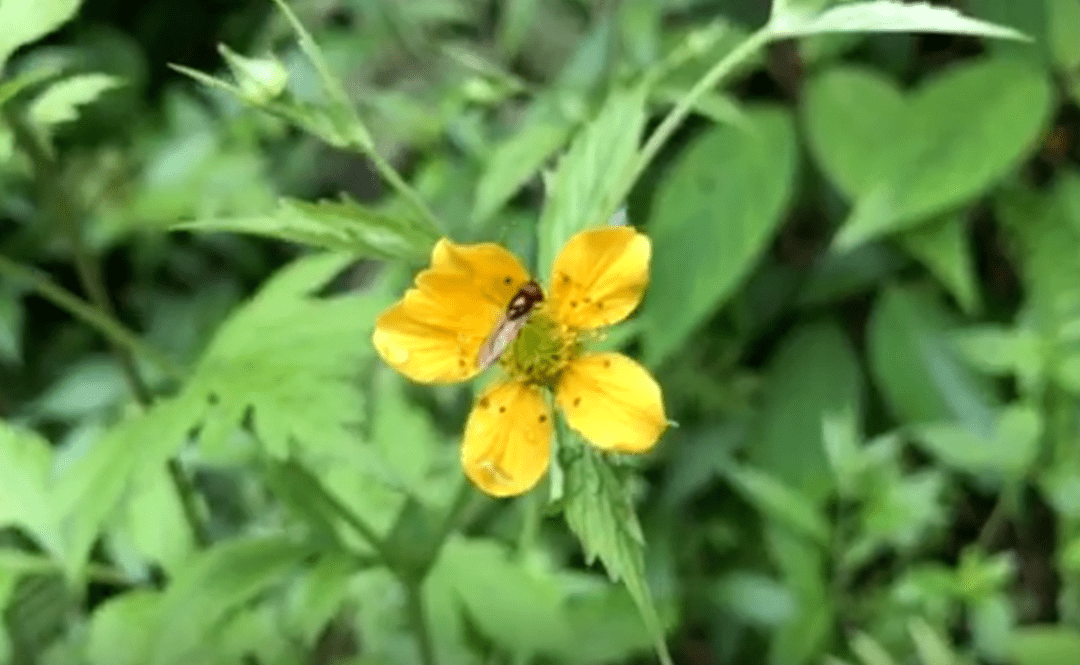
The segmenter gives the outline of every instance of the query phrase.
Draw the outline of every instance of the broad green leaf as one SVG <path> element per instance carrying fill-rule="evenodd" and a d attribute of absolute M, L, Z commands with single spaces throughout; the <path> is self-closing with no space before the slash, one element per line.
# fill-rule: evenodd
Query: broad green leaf
<path fill-rule="evenodd" d="M 570 639 L 571 633 L 563 609 L 563 592 L 552 573 L 511 555 L 505 547 L 494 541 L 454 537 L 445 542 L 437 566 L 448 568 L 442 573 L 448 575 L 468 615 L 483 634 L 510 653 L 523 654 L 553 651 Z"/>
<path fill-rule="evenodd" d="M 978 279 L 967 234 L 968 230 L 964 218 L 958 215 L 951 215 L 899 234 L 899 241 L 906 250 L 922 263 L 938 278 L 964 311 L 970 315 L 979 308 Z"/>
<path fill-rule="evenodd" d="M 55 125 L 74 120 L 78 117 L 77 107 L 94 101 L 104 92 L 122 85 L 122 80 L 110 75 L 92 73 L 73 76 L 52 84 L 33 100 L 27 110 L 29 120 L 43 129 Z"/>
<path fill-rule="evenodd" d="M 738 467 L 733 466 L 725 471 L 725 475 L 739 493 L 768 517 L 781 523 L 812 539 L 820 545 L 828 545 L 831 529 L 829 522 L 816 508 L 813 500 L 775 477 L 759 470 L 748 466 Z"/>
<path fill-rule="evenodd" d="M 550 276 L 551 267 L 562 246 L 576 233 L 587 228 L 603 225 L 607 221 L 601 217 L 619 205 L 617 188 L 622 175 L 636 155 L 640 136 L 645 120 L 645 87 L 641 85 L 629 90 L 617 90 L 611 94 L 595 118 L 579 130 L 565 155 L 560 158 L 556 172 L 546 180 L 546 199 L 539 223 L 537 272 L 545 282 Z"/>
<path fill-rule="evenodd" d="M 680 157 L 658 191 L 649 229 L 653 244 L 652 282 L 641 313 L 645 329 L 646 357 L 650 365 L 657 365 L 686 342 L 694 330 L 730 297 L 774 237 L 792 191 L 796 165 L 795 135 L 788 113 L 775 109 L 748 110 L 746 127 L 718 126 L 697 139 Z"/>
<path fill-rule="evenodd" d="M 772 578 L 754 572 L 736 570 L 721 577 L 710 595 L 723 607 L 744 622 L 767 628 L 774 627 L 789 620 L 796 611 L 796 601 L 789 589 Z"/>
<path fill-rule="evenodd" d="M 16 49 L 37 40 L 54 31 L 73 17 L 81 5 L 81 0 L 3 0 L 0 4 L 0 26 L 4 26 L 0 33 L 0 72 L 3 72 L 7 60 Z"/>
<path fill-rule="evenodd" d="M 896 662 L 880 644 L 867 634 L 860 631 L 855 634 L 851 639 L 850 644 L 851 651 L 861 660 L 864 665 L 896 665 Z"/>
<path fill-rule="evenodd" d="M 90 665 L 143 665 L 148 661 L 158 621 L 161 593 L 143 589 L 134 589 L 109 599 L 96 608 L 89 622 L 86 652 Z"/>
<path fill-rule="evenodd" d="M 894 135 L 904 122 L 907 104 L 902 90 L 875 70 L 850 66 L 833 67 L 812 79 L 806 89 L 802 112 L 802 119 L 811 151 L 821 168 L 843 194 L 852 199 L 871 190 L 896 166 L 894 154 L 903 139 Z"/>
<path fill-rule="evenodd" d="M 188 663 L 212 642 L 212 633 L 228 615 L 258 594 L 277 584 L 296 568 L 309 552 L 304 548 L 280 536 L 246 537 L 218 544 L 195 557 L 176 574 L 160 599 L 159 616 L 151 649 L 150 665 L 180 665 Z"/>
<path fill-rule="evenodd" d="M 819 163 L 834 182 L 853 202 L 853 211 L 834 241 L 837 248 L 848 249 L 882 234 L 910 228 L 977 197 L 1008 174 L 1036 146 L 1052 110 L 1051 87 L 1045 74 L 1032 66 L 1004 58 L 989 58 L 952 67 L 924 84 L 918 91 L 900 100 L 893 85 L 866 71 L 842 69 L 827 72 L 810 83 L 805 110 L 810 144 Z"/>
<path fill-rule="evenodd" d="M 757 424 L 756 436 L 748 446 L 749 461 L 756 467 L 798 490 L 816 505 L 830 494 L 833 485 L 823 440 L 822 419 L 825 414 L 849 412 L 857 423 L 860 417 L 862 380 L 854 351 L 839 327 L 827 322 L 801 326 L 783 343 L 770 364 L 767 384 Z"/>
<path fill-rule="evenodd" d="M 1065 71 L 1073 71 L 1080 66 L 1080 0 L 1047 0 L 1047 7 L 1049 15 L 1047 21 L 1049 46 L 1055 62 L 1059 68 Z"/>
<path fill-rule="evenodd" d="M 541 108 L 535 109 L 523 126 L 496 147 L 488 159 L 476 188 L 473 219 L 481 223 L 487 220 L 503 206 L 541 167 L 550 156 L 564 145 L 576 123 L 554 111 Z"/>
<path fill-rule="evenodd" d="M 1030 625 L 1017 628 L 1014 632 L 1009 647 L 1010 661 L 1016 665 L 1059 665 L 1075 660 L 1080 651 L 1080 633 L 1073 628 L 1062 625 Z"/>
<path fill-rule="evenodd" d="M 21 527 L 46 551 L 58 556 L 63 550 L 62 536 L 55 503 L 50 488 L 54 462 L 52 450 L 48 442 L 31 430 L 18 429 L 0 420 L 0 525 Z"/>
<path fill-rule="evenodd" d="M 1039 441 L 1043 426 L 1041 414 L 1030 406 L 1013 405 L 1001 411 L 991 436 L 979 434 L 954 423 L 930 424 L 917 427 L 916 431 L 923 446 L 946 464 L 971 473 L 992 473 L 1007 479 L 1019 480 L 1036 460 L 1039 450 Z"/>
<path fill-rule="evenodd" d="M 973 431 L 985 433 L 992 431 L 997 398 L 989 381 L 978 375 L 960 359 L 958 352 L 951 341 L 954 325 L 948 312 L 929 296 L 909 288 L 889 287 L 881 293 L 871 315 L 868 334 L 870 366 L 886 404 L 900 423 L 926 423 L 956 420 Z"/>
<path fill-rule="evenodd" d="M 775 38 L 787 38 L 829 32 L 916 32 L 947 33 L 1008 39 L 1026 39 L 1024 35 L 1013 29 L 968 17 L 951 8 L 932 5 L 928 2 L 903 2 L 899 0 L 870 0 L 872 1 L 841 4 L 819 13 L 805 10 L 801 7 L 785 7 L 795 3 L 784 3 L 772 13 L 768 28 Z"/>
<path fill-rule="evenodd" d="M 174 229 L 204 232 L 229 232 L 253 234 L 307 245 L 331 251 L 350 252 L 357 258 L 364 257 L 421 262 L 427 258 L 436 240 L 427 230 L 407 218 L 396 217 L 356 203 L 346 198 L 341 201 L 321 201 L 317 203 L 283 199 L 274 213 L 266 216 L 203 219 L 177 224 Z"/>
<path fill-rule="evenodd" d="M 564 513 L 567 524 L 581 542 L 587 564 L 600 559 L 612 581 L 622 580 L 637 605 L 661 662 L 670 665 L 671 661 L 664 639 L 664 630 L 645 576 L 643 551 L 644 539 L 624 476 L 596 451 L 569 432 L 568 428 L 560 428 L 559 462 L 564 476 Z"/>
<path fill-rule="evenodd" d="M 625 588 L 610 584 L 607 579 L 598 576 L 569 573 L 567 577 L 572 575 L 573 588 L 564 604 L 566 620 L 573 632 L 573 638 L 560 645 L 559 661 L 579 665 L 604 665 L 615 662 L 629 661 L 632 656 L 646 656 L 652 647 L 652 639 L 632 598 Z"/>

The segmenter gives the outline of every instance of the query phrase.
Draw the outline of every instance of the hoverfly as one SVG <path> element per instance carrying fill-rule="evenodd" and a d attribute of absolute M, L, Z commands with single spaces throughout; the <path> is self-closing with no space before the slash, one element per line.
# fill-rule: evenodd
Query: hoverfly
<path fill-rule="evenodd" d="M 528 319 L 531 312 L 543 299 L 543 293 L 537 281 L 529 281 L 520 288 L 510 301 L 505 313 L 490 335 L 481 346 L 477 358 L 477 365 L 482 372 L 496 361 L 505 350 L 514 340 Z"/>

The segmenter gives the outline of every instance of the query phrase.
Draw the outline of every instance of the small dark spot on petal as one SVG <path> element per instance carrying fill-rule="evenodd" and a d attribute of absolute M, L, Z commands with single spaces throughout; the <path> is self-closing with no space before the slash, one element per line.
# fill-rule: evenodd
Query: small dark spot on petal
<path fill-rule="evenodd" d="M 540 415 L 539 418 L 539 422 L 542 423 L 546 422 L 547 418 L 547 416 L 545 415 Z"/>
<path fill-rule="evenodd" d="M 581 398 L 580 396 L 575 398 L 573 401 L 573 406 L 577 407 L 578 406 L 579 406 L 581 402 Z"/>
<path fill-rule="evenodd" d="M 603 362 L 603 366 L 606 368 L 610 368 L 611 366 L 611 360 L 606 358 Z"/>
<path fill-rule="evenodd" d="M 562 282 L 564 283 L 568 283 L 570 280 L 569 276 L 564 273 L 563 275 L 562 273 Z"/>
<path fill-rule="evenodd" d="M 592 301 L 591 297 L 586 297 L 582 299 L 586 304 L 593 302 Z"/>
<path fill-rule="evenodd" d="M 459 367 L 464 368 L 468 365 L 467 364 L 464 358 L 459 358 L 458 363 Z"/>
<path fill-rule="evenodd" d="M 508 276 L 504 278 L 504 284 L 509 285 L 512 283 L 512 278 Z"/>
<path fill-rule="evenodd" d="M 576 302 L 578 301 L 571 301 L 570 304 L 571 307 L 576 307 L 578 303 Z"/>
<path fill-rule="evenodd" d="M 480 399 L 478 403 L 479 407 L 485 409 L 489 407 L 489 400 L 487 397 L 483 397 L 485 398 Z"/>
<path fill-rule="evenodd" d="M 505 413 L 506 411 L 506 406 L 504 405 L 500 405 L 499 408 L 499 413 Z"/>
<path fill-rule="evenodd" d="M 602 301 L 598 301 L 597 300 L 596 305 L 598 309 L 602 309 L 603 307 L 603 303 Z"/>

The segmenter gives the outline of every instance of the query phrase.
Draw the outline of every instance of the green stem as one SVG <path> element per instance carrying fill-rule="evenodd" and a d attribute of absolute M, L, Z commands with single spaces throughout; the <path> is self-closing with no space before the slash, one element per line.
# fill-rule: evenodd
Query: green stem
<path fill-rule="evenodd" d="M 125 348 L 131 352 L 148 360 L 176 381 L 182 380 L 183 372 L 165 357 L 141 341 L 139 337 L 116 320 L 103 314 L 100 310 L 57 284 L 37 270 L 23 265 L 0 255 L 0 272 L 15 280 L 21 280 L 29 283 L 32 289 L 39 295 L 93 328 L 114 344 Z"/>
<path fill-rule="evenodd" d="M 361 146 L 383 178 L 412 206 L 421 217 L 424 223 L 426 231 L 435 234 L 436 238 L 443 235 L 442 225 L 439 219 L 422 198 L 402 177 L 384 157 L 376 151 L 375 146 Z M 359 122 L 358 116 L 355 122 Z"/>
<path fill-rule="evenodd" d="M 668 113 L 652 133 L 627 171 L 613 199 L 616 207 L 622 203 L 637 180 L 689 114 L 699 98 L 713 88 L 736 67 L 765 45 L 773 37 L 767 26 L 759 29 L 753 33 L 721 59 L 707 72 L 703 75 L 687 93 Z M 616 212 L 614 208 L 602 216 L 606 219 Z"/>
<path fill-rule="evenodd" d="M 114 331 L 124 330 L 125 336 L 105 336 L 137 402 L 147 409 L 153 403 L 153 394 L 138 372 L 135 362 L 132 340 L 139 340 L 134 334 L 130 334 L 119 324 L 115 309 L 106 289 L 99 261 L 87 249 L 83 240 L 82 218 L 83 206 L 65 185 L 62 174 L 54 159 L 39 142 L 38 137 L 13 113 L 7 112 L 8 123 L 20 147 L 30 157 L 43 201 L 52 203 L 60 229 L 68 235 L 75 267 L 82 286 L 90 300 L 90 307 L 66 293 L 46 280 L 35 280 L 36 289 L 44 295 L 52 294 L 56 298 L 53 302 L 65 302 L 73 313 L 78 309 L 93 316 L 88 318 L 110 324 L 108 328 Z M 205 525 L 198 515 L 194 486 L 176 460 L 169 460 L 167 469 L 185 509 L 185 515 L 194 540 L 201 544 L 207 544 L 209 540 Z M 13 262 L 7 262 L 8 269 L 21 267 Z M 76 304 L 84 306 L 75 309 Z M 126 338 L 122 343 L 120 337 Z"/>
<path fill-rule="evenodd" d="M 422 665 L 437 665 L 438 661 L 436 657 L 434 645 L 423 601 L 421 583 L 405 582 L 407 610 L 417 641 Z"/>
<path fill-rule="evenodd" d="M 342 502 L 339 498 L 324 488 L 320 483 L 316 482 L 312 485 L 321 495 L 322 500 L 358 534 L 361 538 L 367 542 L 384 566 L 393 571 L 393 559 L 382 540 L 373 528 L 349 507 Z"/>

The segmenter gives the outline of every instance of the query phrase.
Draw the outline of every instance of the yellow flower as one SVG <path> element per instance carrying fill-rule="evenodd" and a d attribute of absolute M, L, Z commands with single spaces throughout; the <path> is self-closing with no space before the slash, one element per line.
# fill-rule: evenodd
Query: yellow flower
<path fill-rule="evenodd" d="M 600 328 L 622 321 L 638 306 L 647 285 L 651 246 L 648 238 L 628 227 L 590 229 L 572 236 L 555 260 L 545 298 L 500 359 L 506 376 L 481 392 L 466 422 L 461 452 L 464 473 L 481 489 L 492 496 L 511 496 L 531 490 L 548 468 L 553 427 L 549 390 L 569 426 L 601 450 L 636 454 L 651 449 L 667 426 L 660 387 L 644 367 L 622 354 L 584 351 L 582 342 Z M 442 238 L 433 249 L 430 267 L 417 275 L 414 287 L 377 319 L 372 340 L 377 351 L 389 365 L 417 383 L 448 383 L 468 380 L 481 372 L 476 360 L 481 346 L 501 320 L 511 299 L 531 278 L 515 255 L 493 243 L 459 245 Z"/>

